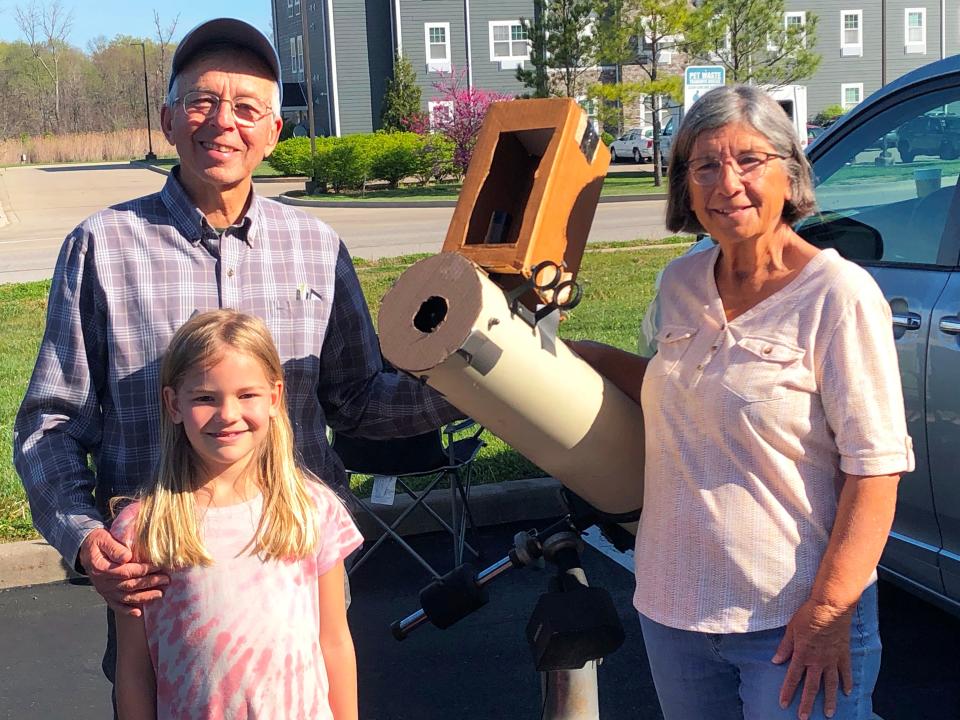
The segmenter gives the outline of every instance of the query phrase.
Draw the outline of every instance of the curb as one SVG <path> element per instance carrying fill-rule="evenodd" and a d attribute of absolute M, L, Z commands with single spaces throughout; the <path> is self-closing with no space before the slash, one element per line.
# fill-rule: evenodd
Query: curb
<path fill-rule="evenodd" d="M 375 201 L 355 200 L 349 201 L 327 200 L 306 200 L 283 193 L 274 198 L 283 204 L 302 207 L 351 208 L 437 208 L 456 207 L 457 200 L 389 201 Z M 666 200 L 668 196 L 664 193 L 651 193 L 630 195 L 600 196 L 598 203 L 609 203 Z M 292 176 L 288 177 L 253 177 L 255 183 L 271 183 L 306 182 L 307 177 Z M 169 175 L 171 171 L 150 164 L 141 160 L 131 160 L 129 164 L 161 174 Z"/>
<path fill-rule="evenodd" d="M 560 483 L 552 478 L 505 481 L 500 483 L 475 486 L 471 488 L 470 507 L 476 525 L 480 527 L 528 520 L 532 522 L 559 517 L 564 511 L 559 495 Z M 0 544 L 0 590 L 5 589 L 66 581 L 79 576 L 63 560 L 57 551 L 44 541 L 37 540 Z M 434 532 L 442 528 L 425 512 L 414 512 L 406 519 L 400 529 L 400 533 L 405 536 Z M 448 489 L 442 487 L 430 494 L 426 503 L 449 522 L 450 510 L 450 494 Z M 356 523 L 366 539 L 376 539 L 381 531 L 377 524 L 355 504 L 351 507 Z M 393 506 L 375 506 L 378 516 L 389 524 L 412 502 L 408 496 L 398 496 Z"/>
<path fill-rule="evenodd" d="M 273 183 L 306 182 L 307 178 L 304 176 L 266 176 L 262 177 L 254 177 L 253 181 L 257 183 Z M 156 166 L 142 160 L 130 160 L 130 165 L 155 172 L 167 176 L 170 174 L 170 170 Z"/>

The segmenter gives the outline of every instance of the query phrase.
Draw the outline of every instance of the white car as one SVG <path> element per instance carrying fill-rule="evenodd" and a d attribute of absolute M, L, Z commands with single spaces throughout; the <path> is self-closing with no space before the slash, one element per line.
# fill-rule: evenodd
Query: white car
<path fill-rule="evenodd" d="M 627 131 L 610 144 L 611 159 L 613 163 L 623 160 L 632 160 L 636 163 L 645 162 L 651 162 L 653 154 L 652 128 L 636 128 Z"/>

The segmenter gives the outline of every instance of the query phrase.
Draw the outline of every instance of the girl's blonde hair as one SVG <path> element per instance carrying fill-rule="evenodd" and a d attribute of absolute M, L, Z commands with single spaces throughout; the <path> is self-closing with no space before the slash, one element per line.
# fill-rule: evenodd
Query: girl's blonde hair
<path fill-rule="evenodd" d="M 202 528 L 194 493 L 204 482 L 200 461 L 188 440 L 182 424 L 174 423 L 162 402 L 160 436 L 160 459 L 153 485 L 142 497 L 135 532 L 135 547 L 140 560 L 172 569 L 213 563 L 203 544 Z M 304 558 L 315 549 L 318 539 L 314 502 L 306 485 L 307 479 L 295 460 L 292 428 L 287 411 L 285 392 L 281 392 L 278 414 L 270 419 L 268 435 L 247 467 L 263 494 L 263 509 L 257 530 L 247 547 L 265 559 Z M 281 361 L 268 329 L 260 319 L 230 309 L 221 309 L 196 315 L 177 330 L 163 358 L 160 371 L 160 386 L 179 390 L 187 373 L 198 365 L 207 368 L 215 366 L 230 350 L 257 359 L 270 384 L 284 380 Z"/>

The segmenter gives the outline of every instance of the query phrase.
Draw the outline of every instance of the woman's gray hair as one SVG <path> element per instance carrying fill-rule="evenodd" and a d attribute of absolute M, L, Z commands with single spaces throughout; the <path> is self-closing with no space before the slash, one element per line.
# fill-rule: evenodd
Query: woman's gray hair
<path fill-rule="evenodd" d="M 181 76 L 201 60 L 207 59 L 211 57 L 227 57 L 233 64 L 239 60 L 245 62 L 262 71 L 265 77 L 269 77 L 271 73 L 266 64 L 257 54 L 245 48 L 226 44 L 216 44 L 199 52 L 190 58 L 177 75 L 171 79 L 168 93 L 164 104 L 169 108 L 173 108 L 180 98 L 179 83 Z M 279 83 L 274 83 L 270 105 L 275 118 L 282 118 L 280 88 Z"/>
<path fill-rule="evenodd" d="M 814 212 L 816 207 L 811 167 L 800 145 L 797 133 L 790 119 L 778 103 L 764 91 L 754 86 L 738 84 L 716 88 L 703 95 L 686 114 L 672 145 L 669 170 L 669 189 L 665 224 L 672 232 L 707 233 L 691 209 L 688 180 L 688 162 L 695 142 L 702 133 L 736 123 L 745 123 L 766 138 L 777 154 L 784 156 L 784 163 L 790 180 L 791 198 L 786 200 L 782 213 L 783 220 L 791 225 Z"/>

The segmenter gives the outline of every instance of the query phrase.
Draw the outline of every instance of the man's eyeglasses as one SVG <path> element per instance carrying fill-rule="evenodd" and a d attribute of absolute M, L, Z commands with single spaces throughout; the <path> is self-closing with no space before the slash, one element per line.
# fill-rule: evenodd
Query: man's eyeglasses
<path fill-rule="evenodd" d="M 723 167 L 728 161 L 733 167 L 734 171 L 742 181 L 748 182 L 760 179 L 770 161 L 774 159 L 785 159 L 786 156 L 773 153 L 751 151 L 723 160 L 712 158 L 707 158 L 689 161 L 687 165 L 691 179 L 700 186 L 711 186 L 716 184 L 719 180 L 723 171 Z"/>
<path fill-rule="evenodd" d="M 272 108 L 261 100 L 249 97 L 237 97 L 230 100 L 224 99 L 215 93 L 204 91 L 190 91 L 178 99 L 182 102 L 184 112 L 189 118 L 198 119 L 206 119 L 214 116 L 217 112 L 222 101 L 228 103 L 232 106 L 235 120 L 238 126 L 247 127 L 254 127 L 258 121 L 271 112 Z"/>

